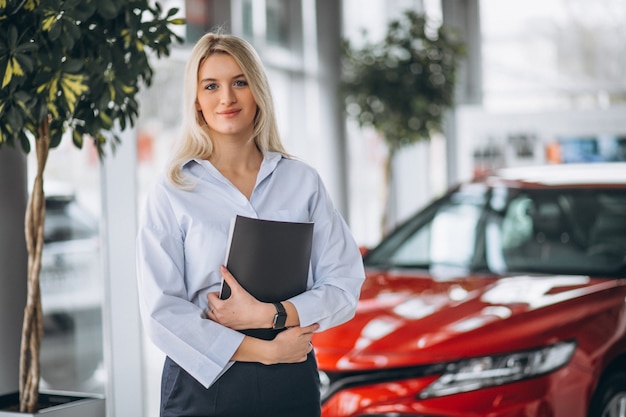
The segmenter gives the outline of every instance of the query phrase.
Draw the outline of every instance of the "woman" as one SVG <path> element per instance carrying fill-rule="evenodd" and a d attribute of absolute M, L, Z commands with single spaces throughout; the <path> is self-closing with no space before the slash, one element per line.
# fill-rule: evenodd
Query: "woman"
<path fill-rule="evenodd" d="M 183 134 L 165 175 L 155 185 L 148 196 L 137 239 L 138 276 L 142 316 L 150 339 L 166 354 L 161 387 L 161 416 L 320 416 L 317 366 L 311 343 L 313 333 L 345 322 L 353 316 L 364 275 L 360 253 L 344 221 L 334 208 L 318 174 L 313 168 L 287 154 L 280 141 L 268 82 L 260 59 L 248 43 L 234 36 L 210 33 L 201 38 L 193 49 L 185 74 Z M 277 304 L 259 302 L 244 290 L 222 264 L 225 257 L 230 221 L 236 215 L 272 220 L 314 223 L 311 263 L 306 292 Z M 258 328 L 277 332 L 271 341 L 245 335 L 243 330 Z M 231 297 L 221 301 L 218 292 L 223 279 L 231 288 Z"/>

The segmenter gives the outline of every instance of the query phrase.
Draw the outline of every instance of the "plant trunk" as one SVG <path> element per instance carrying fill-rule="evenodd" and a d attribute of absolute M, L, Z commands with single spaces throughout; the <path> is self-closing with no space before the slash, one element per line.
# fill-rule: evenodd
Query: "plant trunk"
<path fill-rule="evenodd" d="M 384 204 L 383 215 L 381 221 L 381 229 L 383 238 L 389 233 L 392 227 L 391 222 L 391 216 L 393 208 L 393 195 L 392 191 L 393 181 L 393 162 L 396 151 L 390 147 L 388 153 L 384 168 L 384 182 L 385 186 L 384 195 Z"/>
<path fill-rule="evenodd" d="M 49 122 L 47 118 L 39 125 L 39 137 L 36 141 L 37 171 L 32 191 L 29 197 L 25 218 L 25 234 L 28 256 L 27 299 L 24 315 L 20 356 L 20 412 L 33 413 L 37 411 L 40 375 L 40 349 L 43 332 L 42 319 L 43 321 L 39 278 L 41 267 L 41 259 L 44 240 L 45 204 L 45 196 L 43 188 L 43 173 L 47 161 L 50 141 L 49 134 Z"/>

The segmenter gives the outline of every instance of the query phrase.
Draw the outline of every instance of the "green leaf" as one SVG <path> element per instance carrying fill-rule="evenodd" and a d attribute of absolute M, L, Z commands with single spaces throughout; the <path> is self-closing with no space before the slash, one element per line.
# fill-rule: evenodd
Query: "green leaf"
<path fill-rule="evenodd" d="M 50 148 L 56 148 L 60 144 L 63 137 L 64 129 L 64 124 L 55 119 L 51 121 L 50 126 Z"/>
<path fill-rule="evenodd" d="M 8 120 L 11 127 L 10 131 L 15 132 L 19 131 L 23 128 L 24 124 L 23 118 L 18 109 L 14 106 L 9 106 L 6 112 L 6 119 Z"/>
<path fill-rule="evenodd" d="M 15 52 L 19 54 L 26 54 L 30 52 L 36 51 L 38 47 L 36 43 L 34 42 L 29 42 L 25 43 L 21 43 L 15 47 Z"/>
<path fill-rule="evenodd" d="M 63 7 L 67 10 L 73 12 L 77 6 L 78 6 L 85 0 L 65 0 L 64 3 Z"/>
<path fill-rule="evenodd" d="M 80 149 L 82 149 L 83 143 L 83 135 L 80 134 L 77 130 L 73 130 L 72 135 L 72 140 L 75 146 L 79 148 Z"/>
<path fill-rule="evenodd" d="M 136 98 L 140 83 L 151 84 L 153 73 L 149 58 L 167 55 L 174 41 L 182 42 L 182 38 L 174 34 L 169 28 L 185 21 L 174 16 L 180 11 L 175 8 L 168 9 L 165 18 L 158 17 L 163 11 L 160 5 L 154 5 L 146 0 L 25 0 L 20 7 L 12 10 L 10 22 L 0 17 L 0 96 L 0 144 L 17 141 L 24 132 L 37 133 L 38 124 L 46 118 L 51 118 L 51 135 L 54 147 L 62 140 L 64 128 L 71 127 L 74 145 L 82 144 L 77 138 L 87 132 L 99 143 L 99 154 L 104 155 L 103 147 L 108 141 L 116 141 L 110 130 L 117 126 L 124 128 L 135 123 L 140 110 Z"/>
<path fill-rule="evenodd" d="M 23 133 L 22 132 L 19 136 L 20 145 L 25 153 L 29 153 L 31 149 L 31 146 L 30 141 L 29 141 L 27 136 Z"/>
<path fill-rule="evenodd" d="M 66 61 L 63 66 L 63 71 L 67 73 L 75 74 L 79 72 L 83 67 L 83 63 L 81 60 L 77 59 L 71 59 L 67 61 Z"/>
<path fill-rule="evenodd" d="M 101 112 L 103 113 L 100 113 L 99 118 L 102 123 L 102 126 L 107 130 L 113 127 L 113 121 L 109 115 L 108 116 L 105 112 Z"/>
<path fill-rule="evenodd" d="M 29 92 L 21 90 L 17 90 L 14 95 L 14 99 L 19 103 L 23 103 L 27 104 L 31 101 L 32 97 Z"/>
<path fill-rule="evenodd" d="M 76 25 L 76 22 L 72 21 L 65 21 L 63 25 L 63 29 L 74 39 L 79 39 L 81 36 L 81 32 L 80 27 Z M 69 50 L 72 47 L 68 47 Z"/>
<path fill-rule="evenodd" d="M 61 44 L 65 50 L 71 50 L 74 46 L 75 41 L 73 37 L 66 31 L 62 30 L 58 39 Z"/>
<path fill-rule="evenodd" d="M 77 5 L 74 10 L 74 15 L 77 20 L 83 22 L 91 18 L 96 11 L 96 7 L 94 2 L 90 1 L 86 2 L 86 1 L 79 0 Z"/>
<path fill-rule="evenodd" d="M 431 36 L 425 16 L 409 11 L 389 23 L 386 36 L 378 43 L 365 42 L 363 47 L 356 49 L 347 41 L 342 44 L 344 73 L 341 91 L 351 107 L 348 114 L 356 119 L 361 126 L 372 126 L 383 135 L 391 152 L 414 142 L 429 138 L 432 132 L 441 129 L 443 109 L 452 106 L 456 65 L 461 54 L 460 43 L 441 36 Z M 447 33 L 447 28 L 441 27 L 439 33 Z"/>
<path fill-rule="evenodd" d="M 54 117 L 59 117 L 63 109 L 58 107 L 58 104 L 64 104 L 67 108 L 70 114 L 74 112 L 75 106 L 81 95 L 87 91 L 89 87 L 86 83 L 86 76 L 83 74 L 74 74 L 64 73 L 59 70 L 48 82 L 37 87 L 36 91 L 41 94 L 47 92 L 48 108 Z M 57 99 L 63 98 L 62 102 L 58 103 Z"/>
<path fill-rule="evenodd" d="M 54 17 L 48 19 L 52 22 L 48 25 L 43 26 L 45 31 L 47 26 L 48 27 L 49 35 L 51 41 L 55 41 L 59 38 L 62 33 L 62 25 L 58 23 L 58 22 L 55 15 Z"/>
<path fill-rule="evenodd" d="M 99 1 L 98 6 L 97 13 L 101 16 L 106 20 L 111 20 L 115 18 L 118 14 L 118 9 L 113 1 Z"/>
<path fill-rule="evenodd" d="M 21 2 L 22 5 L 23 3 L 24 10 L 28 11 L 32 11 L 38 6 L 39 2 L 39 0 L 26 0 L 25 2 Z"/>
<path fill-rule="evenodd" d="M 15 49 L 17 45 L 18 32 L 17 29 L 14 25 L 10 25 L 7 32 L 7 43 L 10 49 Z"/>
<path fill-rule="evenodd" d="M 17 77 L 24 75 L 23 71 L 18 61 L 13 57 L 9 57 L 7 64 L 5 68 L 5 73 L 2 80 L 2 88 L 6 87 L 10 83 L 14 76 Z"/>

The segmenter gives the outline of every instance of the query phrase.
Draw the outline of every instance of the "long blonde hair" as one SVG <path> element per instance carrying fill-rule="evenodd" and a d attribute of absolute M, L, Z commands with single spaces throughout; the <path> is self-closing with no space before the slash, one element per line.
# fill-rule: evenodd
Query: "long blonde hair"
<path fill-rule="evenodd" d="M 183 125 L 182 136 L 176 147 L 168 165 L 166 173 L 169 180 L 175 185 L 186 190 L 194 186 L 186 182 L 181 170 L 183 164 L 192 158 L 207 159 L 212 154 L 214 146 L 208 130 L 201 113 L 197 109 L 196 105 L 198 82 L 198 71 L 205 59 L 216 53 L 224 53 L 230 55 L 237 63 L 242 70 L 248 83 L 257 106 L 257 111 L 254 121 L 254 139 L 257 146 L 262 152 L 273 151 L 288 155 L 280 139 L 276 120 L 272 95 L 262 62 L 253 47 L 246 41 L 233 35 L 212 33 L 207 33 L 195 44 L 185 70 L 183 113 Z"/>

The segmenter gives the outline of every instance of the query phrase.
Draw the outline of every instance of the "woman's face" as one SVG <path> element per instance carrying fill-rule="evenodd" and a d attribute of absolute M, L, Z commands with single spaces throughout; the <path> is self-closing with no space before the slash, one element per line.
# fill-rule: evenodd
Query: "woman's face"
<path fill-rule="evenodd" d="M 215 53 L 205 59 L 198 70 L 198 80 L 196 104 L 197 110 L 201 112 L 209 129 L 212 139 L 217 140 L 230 138 L 235 139 L 239 138 L 247 140 L 252 137 L 254 129 L 254 119 L 257 107 L 250 88 L 241 68 L 230 55 L 223 53 Z"/>

